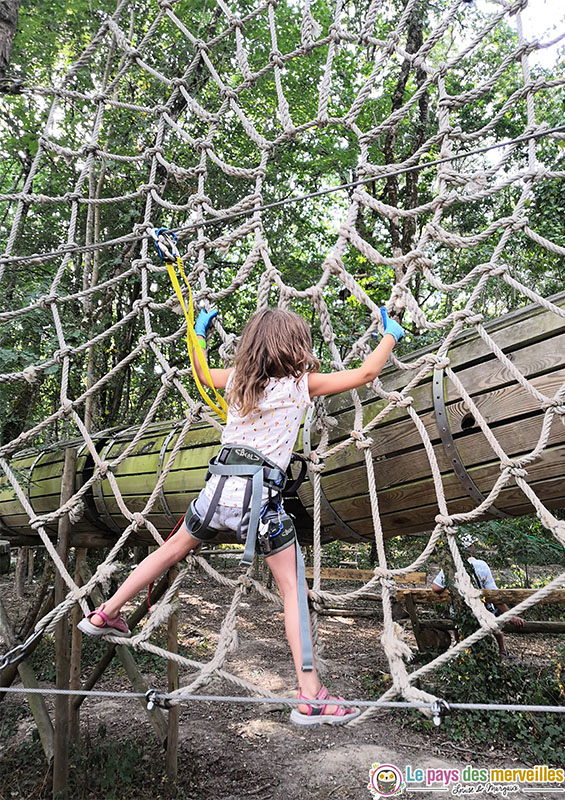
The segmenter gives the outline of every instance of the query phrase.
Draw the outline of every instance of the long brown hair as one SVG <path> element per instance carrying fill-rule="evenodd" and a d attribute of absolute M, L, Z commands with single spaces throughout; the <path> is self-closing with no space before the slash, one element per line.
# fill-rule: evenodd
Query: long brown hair
<path fill-rule="evenodd" d="M 243 330 L 237 346 L 232 377 L 227 395 L 228 402 L 240 416 L 246 416 L 256 409 L 269 379 L 290 376 L 299 379 L 307 372 L 316 372 L 320 365 L 312 352 L 311 332 L 306 322 L 298 315 L 292 312 L 277 308 L 267 308 L 258 311 L 251 316 Z"/>

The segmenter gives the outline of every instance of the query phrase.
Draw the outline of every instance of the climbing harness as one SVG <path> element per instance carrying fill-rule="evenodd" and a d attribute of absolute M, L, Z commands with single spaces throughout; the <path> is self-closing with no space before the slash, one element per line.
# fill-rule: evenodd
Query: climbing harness
<path fill-rule="evenodd" d="M 214 386 L 206 359 L 203 353 L 194 328 L 194 306 L 191 288 L 185 274 L 182 261 L 177 246 L 177 236 L 167 228 L 152 229 L 149 230 L 160 258 L 165 262 L 172 285 L 185 317 L 187 327 L 186 342 L 194 379 L 201 396 L 204 400 L 218 415 L 225 422 L 227 418 L 228 407 L 224 399 L 218 392 Z M 194 352 L 208 384 L 214 393 L 217 403 L 211 398 L 199 379 L 194 358 Z M 189 304 L 187 309 L 175 268 L 175 264 L 188 291 Z"/>
<path fill-rule="evenodd" d="M 305 565 L 292 519 L 284 510 L 283 496 L 294 493 L 304 478 L 307 466 L 301 457 L 294 455 L 293 460 L 302 462 L 298 477 L 287 488 L 287 475 L 283 470 L 259 451 L 248 446 L 226 444 L 210 462 L 206 480 L 213 475 L 220 476 L 217 486 L 206 510 L 202 515 L 197 512 L 196 501 L 192 501 L 186 516 L 186 528 L 195 538 L 204 541 L 211 541 L 218 533 L 210 524 L 218 508 L 226 481 L 231 477 L 239 477 L 246 480 L 240 524 L 236 533 L 238 540 L 246 545 L 240 564 L 250 566 L 257 550 L 265 556 L 270 556 L 295 543 L 298 590 L 299 622 L 302 650 L 302 671 L 313 670 L 313 660 L 306 589 Z M 263 488 L 268 490 L 268 500 L 263 500 Z"/>

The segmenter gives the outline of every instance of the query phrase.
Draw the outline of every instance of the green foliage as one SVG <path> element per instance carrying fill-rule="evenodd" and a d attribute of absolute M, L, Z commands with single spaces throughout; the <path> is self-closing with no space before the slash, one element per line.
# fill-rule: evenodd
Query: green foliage
<path fill-rule="evenodd" d="M 565 694 L 563 686 L 562 664 L 565 653 L 550 667 L 538 667 L 514 664 L 499 660 L 493 640 L 489 637 L 419 682 L 419 687 L 451 703 L 479 703 L 535 705 L 563 705 Z M 565 744 L 565 730 L 558 715 L 549 713 L 455 710 L 442 721 L 441 732 L 452 741 L 488 749 L 499 744 L 514 746 L 519 759 L 529 763 L 555 763 L 555 754 L 561 752 Z M 377 673 L 367 673 L 362 680 L 370 696 L 377 697 L 390 687 L 389 676 Z M 420 731 L 433 731 L 435 726 L 419 712 L 409 712 L 403 715 L 405 725 Z"/>
<path fill-rule="evenodd" d="M 155 3 L 139 0 L 118 22 L 135 47 L 141 48 L 149 71 L 130 61 L 108 35 L 68 80 L 64 74 L 92 40 L 105 16 L 114 12 L 114 2 L 40 0 L 23 6 L 11 58 L 11 75 L 40 90 L 6 98 L 0 133 L 0 193 L 18 193 L 24 188 L 48 114 L 52 96 L 48 88 L 63 81 L 76 98 L 62 97 L 50 138 L 59 149 L 43 152 L 33 184 L 34 194 L 59 197 L 75 190 L 104 198 L 130 198 L 93 207 L 81 203 L 75 240 L 84 245 L 89 212 L 95 215 L 99 241 L 128 235 L 144 216 L 145 197 L 136 193 L 148 179 L 148 163 L 141 155 L 155 144 L 160 118 L 150 110 L 168 100 L 171 90 L 166 79 L 185 78 L 191 98 L 213 113 L 224 103 L 210 71 L 194 60 L 195 52 L 180 29 L 165 16 L 154 31 Z M 289 60 L 283 72 L 284 89 L 295 124 L 305 126 L 292 141 L 286 138 L 279 119 L 277 94 L 272 70 L 266 70 L 238 96 L 241 107 L 260 133 L 278 142 L 267 160 L 262 200 L 267 203 L 356 180 L 361 134 L 379 128 L 392 112 L 402 108 L 404 113 L 395 129 L 383 128 L 370 144 L 370 159 L 376 164 L 407 162 L 436 130 L 437 84 L 395 58 L 385 62 L 353 125 L 307 126 L 318 114 L 318 87 L 328 56 L 328 45 Z M 140 314 L 117 326 L 141 296 L 141 276 L 129 272 L 139 248 L 125 245 L 71 258 L 56 289 L 60 296 L 73 295 L 92 282 L 99 287 L 88 299 L 58 305 L 67 343 L 80 350 L 72 360 L 68 396 L 80 399 L 88 386 L 125 361 L 146 330 Z M 9 441 L 59 408 L 62 365 L 52 357 L 59 346 L 50 310 L 39 308 L 0 329 L 0 356 L 5 370 L 16 371 L 30 365 L 42 365 L 36 383 L 6 383 L 0 387 L 0 441 Z M 163 157 L 177 172 L 158 164 L 154 178 L 161 199 L 178 210 L 156 212 L 155 225 L 183 226 L 191 216 L 190 204 L 199 187 L 202 152 L 194 143 L 210 137 L 215 156 L 226 163 L 258 168 L 261 155 L 235 114 L 228 114 L 215 130 L 189 109 L 180 95 L 169 113 L 184 135 L 168 133 L 163 143 Z M 510 100 L 523 81 L 518 60 L 503 61 L 517 49 L 516 33 L 503 22 L 446 75 L 446 91 L 455 95 L 483 86 L 486 75 L 497 74 L 497 81 L 484 95 L 453 110 L 453 123 L 470 136 L 498 115 L 497 122 L 483 139 L 494 140 L 522 134 L 527 119 L 525 98 Z M 270 258 L 284 279 L 300 290 L 315 283 L 352 196 L 342 192 L 277 209 L 264 215 Z M 153 352 L 146 350 L 100 386 L 92 409 L 94 430 L 140 423 L 161 385 Z M 231 35 L 223 36 L 225 21 L 212 5 L 192 0 L 178 0 L 173 11 L 204 42 L 216 37 L 212 62 L 224 85 L 238 88 L 243 80 Z M 384 257 L 410 251 L 435 212 L 429 208 L 414 217 L 391 218 L 365 209 L 357 222 L 357 232 Z M 504 258 L 518 278 L 547 295 L 563 286 L 563 260 L 517 232 L 506 245 Z M 15 251 L 21 255 L 54 251 L 67 240 L 72 204 L 30 204 Z M 374 47 L 339 47 L 334 59 L 328 109 L 331 120 L 344 114 L 373 69 Z M 453 203 L 441 222 L 453 234 L 467 236 L 485 228 L 493 219 L 511 214 L 521 188 L 516 186 L 467 202 Z M 366 190 L 379 201 L 406 209 L 427 204 L 437 195 L 435 168 L 366 184 Z M 48 293 L 60 261 L 37 260 L 32 267 L 14 266 L 2 286 L 6 308 L 23 308 Z M 551 240 L 564 246 L 562 219 L 565 200 L 563 181 L 535 181 L 528 211 L 529 225 Z M 172 366 L 188 366 L 178 318 L 165 304 L 171 293 L 166 275 L 156 272 L 148 290 L 158 307 L 152 313 L 152 329 L 165 339 L 160 348 Z M 333 279 L 323 293 L 332 319 L 337 349 L 344 354 L 369 323 L 368 313 Z M 491 236 L 475 247 L 456 249 L 438 243 L 426 245 L 442 280 L 455 281 L 492 256 L 493 240 Z M 343 262 L 373 302 L 382 304 L 398 277 L 391 266 L 376 266 L 353 246 L 343 252 Z M 215 161 L 207 157 L 205 191 L 214 209 L 231 208 L 250 195 L 253 183 L 244 177 L 226 175 Z M 432 65 L 451 60 L 460 41 L 469 41 L 483 30 L 491 17 L 477 8 L 464 8 L 457 16 L 453 35 L 439 39 L 429 56 Z M 238 332 L 254 308 L 262 266 L 258 265 L 241 288 L 220 303 L 225 328 Z M 228 288 L 244 264 L 252 236 L 226 251 L 208 252 L 209 284 L 216 289 Z M 432 289 L 417 272 L 410 288 L 432 321 L 463 305 L 465 293 L 443 294 Z M 112 87 L 112 102 L 106 105 L 97 140 L 105 157 L 97 156 L 88 175 L 83 173 L 87 156 L 68 156 L 90 140 L 95 104 L 79 97 L 95 95 L 104 85 Z M 419 2 L 405 32 L 407 50 L 414 53 L 435 28 L 447 6 Z M 245 37 L 251 69 L 260 70 L 269 58 L 270 34 L 266 13 L 246 20 Z M 291 53 L 300 39 L 302 7 L 282 2 L 276 8 L 278 50 Z M 523 302 L 502 280 L 484 285 L 478 309 L 492 318 Z M 562 120 L 562 89 L 535 93 L 540 115 L 550 126 Z M 297 300 L 292 306 L 312 324 L 315 350 L 326 369 L 332 360 L 309 301 Z M 383 40 L 395 29 L 405 5 L 397 0 L 378 11 L 374 34 Z M 78 434 L 71 418 L 57 418 L 36 437 L 36 446 Z M 349 2 L 340 24 L 356 36 L 363 27 L 367 4 Z M 409 330 L 398 351 L 401 355 L 436 340 L 440 333 L 413 330 Z M 158 412 L 161 419 L 183 416 L 185 409 L 176 392 L 168 392 Z M 546 166 L 557 169 L 562 154 L 557 141 L 549 140 L 538 148 Z M 333 22 L 333 7 L 316 1 L 312 12 L 325 31 Z M 493 165 L 487 156 L 475 156 L 465 165 L 469 172 Z M 441 155 L 441 144 L 435 141 L 419 157 L 421 164 Z M 6 203 L 0 214 L 4 227 L 12 223 L 18 204 Z M 535 69 L 537 77 L 559 78 L 564 67 L 559 61 L 552 70 Z M 256 10 L 251 0 L 240 0 L 237 11 L 243 16 Z M 205 230 L 210 238 L 240 223 L 236 221 Z M 85 343 L 111 329 L 89 355 Z M 510 155 L 505 170 L 521 162 L 522 151 Z M 212 346 L 211 363 L 219 364 L 217 337 Z M 483 142 L 470 139 L 462 148 Z M 128 273 L 127 279 L 104 285 Z"/>
<path fill-rule="evenodd" d="M 489 638 L 436 672 L 433 677 L 420 683 L 420 687 L 452 702 L 540 705 L 562 705 L 564 697 L 561 681 L 561 667 L 560 662 L 551 667 L 527 667 L 499 661 L 494 644 Z M 445 733 L 454 741 L 467 740 L 487 748 L 500 739 L 514 743 L 521 757 L 535 763 L 553 763 L 555 756 L 565 745 L 565 731 L 557 715 L 525 712 L 496 712 L 456 712 L 445 720 Z"/>
<path fill-rule="evenodd" d="M 120 800 L 125 797 L 133 797 L 144 786 L 146 779 L 141 770 L 143 760 L 144 748 L 144 740 L 118 742 L 113 738 L 107 738 L 107 730 L 105 725 L 101 724 L 98 729 L 98 740 L 93 744 L 88 740 L 85 748 L 77 748 L 74 753 L 75 760 L 74 769 L 79 773 L 85 771 L 85 782 L 88 782 L 89 788 L 107 800 Z"/>

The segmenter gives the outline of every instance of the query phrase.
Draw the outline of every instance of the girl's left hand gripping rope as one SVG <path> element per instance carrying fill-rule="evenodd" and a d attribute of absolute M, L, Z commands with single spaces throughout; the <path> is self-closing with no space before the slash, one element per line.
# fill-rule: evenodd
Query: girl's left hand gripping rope
<path fill-rule="evenodd" d="M 173 231 L 165 228 L 150 229 L 150 234 L 153 239 L 160 258 L 165 262 L 171 282 L 184 314 L 187 327 L 186 340 L 188 352 L 195 382 L 203 399 L 217 414 L 225 422 L 227 418 L 227 405 L 224 399 L 218 392 L 214 386 L 206 359 L 199 344 L 194 327 L 194 308 L 192 292 L 184 271 L 177 245 L 177 238 Z M 211 398 L 199 379 L 194 360 L 194 352 L 208 384 L 214 393 L 217 403 Z M 176 270 L 177 268 L 188 291 L 189 304 L 187 309 Z"/>

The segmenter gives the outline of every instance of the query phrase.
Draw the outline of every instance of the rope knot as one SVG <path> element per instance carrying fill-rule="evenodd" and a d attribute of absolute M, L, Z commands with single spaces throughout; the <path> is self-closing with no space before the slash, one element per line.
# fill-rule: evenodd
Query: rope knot
<path fill-rule="evenodd" d="M 553 409 L 555 413 L 561 415 L 565 414 L 565 405 L 563 405 L 563 401 L 556 398 L 552 398 L 546 402 L 541 404 L 541 410 L 545 411 Z"/>
<path fill-rule="evenodd" d="M 221 91 L 221 95 L 223 99 L 230 100 L 237 100 L 238 94 L 234 89 L 230 87 L 224 86 Z"/>
<path fill-rule="evenodd" d="M 230 25 L 234 31 L 238 29 L 242 32 L 245 28 L 245 25 L 241 18 L 235 16 L 231 18 Z"/>
<path fill-rule="evenodd" d="M 321 472 L 325 465 L 322 457 L 316 451 L 312 451 L 307 457 L 307 459 L 310 463 L 310 469 L 314 472 Z"/>
<path fill-rule="evenodd" d="M 202 137 L 201 137 L 194 140 L 193 147 L 197 152 L 202 153 L 208 150 L 214 149 L 210 140 Z"/>
<path fill-rule="evenodd" d="M 341 30 L 338 24 L 336 22 L 330 26 L 328 31 L 329 37 L 333 42 L 339 44 L 341 41 L 342 36 L 341 34 Z"/>
<path fill-rule="evenodd" d="M 66 398 L 61 403 L 61 407 L 65 416 L 67 416 L 73 411 L 74 405 L 72 401 L 70 399 Z"/>
<path fill-rule="evenodd" d="M 99 145 L 94 143 L 90 143 L 84 145 L 81 150 L 82 155 L 86 156 L 90 154 L 96 154 L 102 151 Z"/>
<path fill-rule="evenodd" d="M 153 190 L 158 191 L 159 187 L 156 183 L 148 183 L 146 184 L 141 184 L 138 188 L 138 192 L 140 193 L 144 193 L 146 194 Z"/>
<path fill-rule="evenodd" d="M 39 307 L 45 310 L 50 310 L 51 304 L 56 304 L 58 300 L 58 295 L 54 294 L 50 294 L 39 298 L 38 303 Z"/>
<path fill-rule="evenodd" d="M 78 500 L 71 508 L 69 511 L 69 521 L 73 524 L 77 524 L 82 518 L 84 516 L 85 508 L 84 504 L 82 500 Z"/>
<path fill-rule="evenodd" d="M 138 49 L 134 48 L 130 48 L 128 53 L 128 57 L 133 61 L 141 60 L 142 59 L 142 55 L 140 51 Z"/>
<path fill-rule="evenodd" d="M 394 404 L 397 408 L 407 408 L 413 404 L 413 396 L 404 396 L 401 392 L 397 392 L 393 391 L 388 395 L 387 399 Z"/>
<path fill-rule="evenodd" d="M 238 577 L 237 581 L 244 590 L 246 594 L 250 594 L 253 588 L 253 584 L 250 578 L 247 575 L 243 574 Z"/>
<path fill-rule="evenodd" d="M 507 264 L 499 264 L 495 266 L 487 265 L 487 270 L 490 275 L 494 277 L 501 276 L 507 272 L 508 272 L 509 268 Z"/>
<path fill-rule="evenodd" d="M 37 379 L 37 371 L 34 366 L 29 366 L 23 370 L 22 374 L 24 378 L 28 383 L 33 384 Z"/>
<path fill-rule="evenodd" d="M 162 147 L 156 146 L 155 146 L 144 149 L 144 158 L 149 159 L 153 158 L 156 154 L 163 155 L 164 152 Z M 150 227 L 152 226 L 147 226 Z"/>
<path fill-rule="evenodd" d="M 101 480 L 102 479 L 106 478 L 107 474 L 107 473 L 112 471 L 109 463 L 105 461 L 104 461 L 99 465 L 98 469 Z"/>
<path fill-rule="evenodd" d="M 136 300 L 132 303 L 132 310 L 137 312 L 148 306 L 152 303 L 152 299 L 149 297 L 143 297 L 145 298 L 140 298 Z"/>
<path fill-rule="evenodd" d="M 154 331 L 154 332 L 144 334 L 139 338 L 140 345 L 145 348 L 153 341 L 158 338 L 158 333 Z"/>
<path fill-rule="evenodd" d="M 67 192 L 62 197 L 63 201 L 71 203 L 74 202 L 79 202 L 81 198 L 81 197 L 80 193 L 76 192 Z"/>
<path fill-rule="evenodd" d="M 159 0 L 159 8 L 164 11 L 172 11 L 173 6 L 170 0 Z"/>
<path fill-rule="evenodd" d="M 281 51 L 277 50 L 271 50 L 269 57 L 269 61 L 281 69 L 284 65 L 284 62 Z"/>
<path fill-rule="evenodd" d="M 202 53 L 208 54 L 210 53 L 210 49 L 204 40 L 200 39 L 201 38 L 196 38 L 193 43 L 195 47 L 199 49 Z"/>
<path fill-rule="evenodd" d="M 513 460 L 502 461 L 500 466 L 501 472 L 506 472 L 514 477 L 520 477 L 525 478 L 528 474 L 527 470 L 520 466 L 519 463 Z"/>
<path fill-rule="evenodd" d="M 359 449 L 365 449 L 370 448 L 373 443 L 373 441 L 370 437 L 366 437 L 363 432 L 354 430 L 350 432 L 350 436 L 356 443 L 356 447 Z"/>
<path fill-rule="evenodd" d="M 53 357 L 57 363 L 61 363 L 63 359 L 67 357 L 71 357 L 75 352 L 73 348 L 67 345 L 54 352 Z"/>
<path fill-rule="evenodd" d="M 401 397 L 395 404 L 397 408 L 408 408 L 413 404 L 414 400 L 412 396 L 408 395 L 409 396 Z"/>
<path fill-rule="evenodd" d="M 161 375 L 161 381 L 166 388 L 173 388 L 175 384 L 175 379 L 178 377 L 179 371 L 178 367 L 174 366 L 165 373 Z"/>
<path fill-rule="evenodd" d="M 440 356 L 436 354 L 431 353 L 423 355 L 423 361 L 426 362 L 435 369 L 443 369 L 447 368 L 450 364 L 450 358 L 447 356 Z"/>
<path fill-rule="evenodd" d="M 133 513 L 132 529 L 135 531 L 146 526 L 146 520 L 142 514 L 138 512 Z"/>
<path fill-rule="evenodd" d="M 434 518 L 437 525 L 439 525 L 447 535 L 456 535 L 458 530 L 456 526 L 454 526 L 450 517 L 439 514 Z"/>
<path fill-rule="evenodd" d="M 454 312 L 454 321 L 467 321 L 468 324 L 479 324 L 484 320 L 484 316 L 482 314 L 478 313 L 471 309 L 462 309 Z"/>

